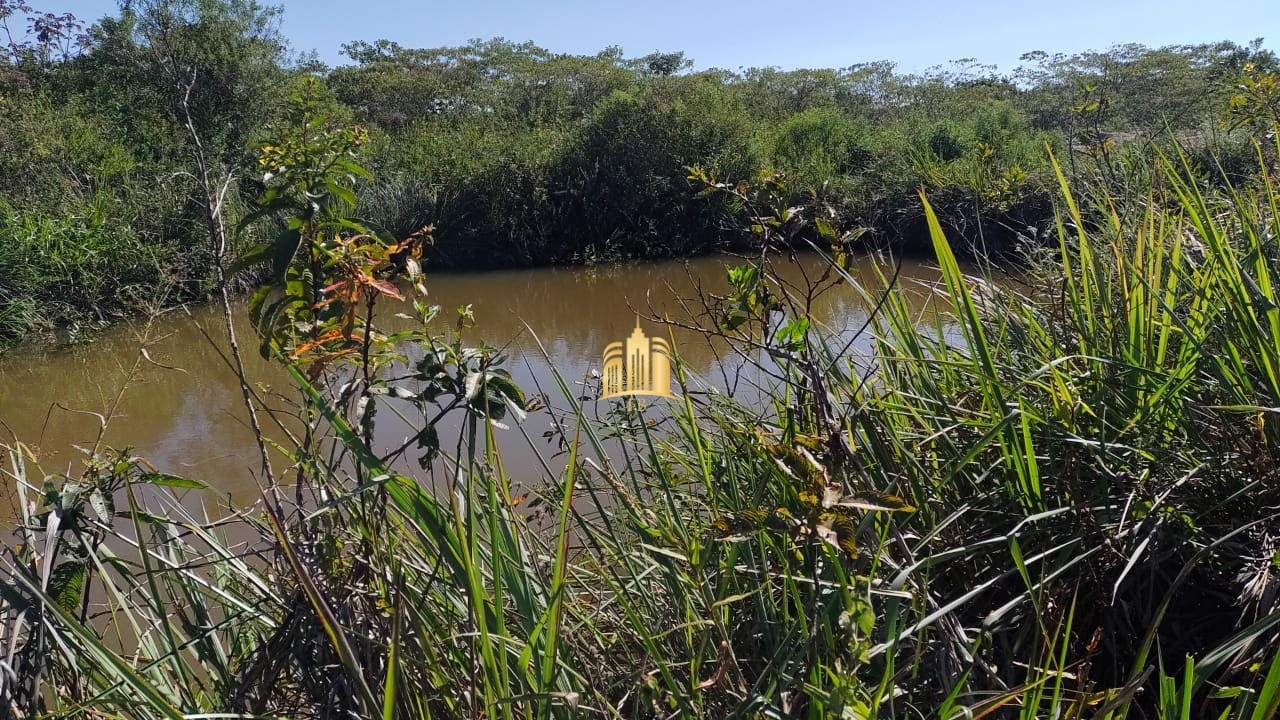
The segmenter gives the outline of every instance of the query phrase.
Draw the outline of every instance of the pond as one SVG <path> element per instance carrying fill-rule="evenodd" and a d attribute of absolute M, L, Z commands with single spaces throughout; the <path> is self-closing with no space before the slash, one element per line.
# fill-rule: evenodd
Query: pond
<path fill-rule="evenodd" d="M 224 343 L 223 317 L 213 305 L 167 312 L 149 322 L 135 321 L 111 329 L 87 344 L 47 353 L 20 350 L 0 359 L 0 440 L 20 439 L 37 455 L 40 474 L 79 473 L 86 450 L 97 442 L 102 418 L 110 418 L 101 447 L 131 447 L 163 472 L 200 480 L 234 503 L 245 504 L 258 499 L 257 450 L 246 424 L 237 382 L 214 343 Z M 476 322 L 469 339 L 506 349 L 513 378 L 527 393 L 554 392 L 553 368 L 569 382 L 581 382 L 600 368 L 603 348 L 633 331 L 639 316 L 699 322 L 699 294 L 723 294 L 728 288 L 724 269 L 740 260 L 715 256 L 670 262 L 429 275 L 431 301 L 442 306 L 441 328 L 456 318 L 456 308 L 471 304 Z M 724 378 L 722 350 L 689 332 L 643 321 L 647 334 L 671 335 L 686 366 L 713 383 Z M 838 287 L 819 298 L 813 319 L 835 333 L 853 335 L 867 319 L 867 304 L 849 287 Z M 251 379 L 281 399 L 295 397 L 286 371 L 258 356 L 256 339 L 242 304 L 234 309 Z M 910 299 L 924 310 L 938 272 L 928 264 L 906 261 L 899 274 Z M 782 277 L 797 281 L 822 274 L 821 258 L 803 255 L 793 263 L 779 263 Z M 513 443 L 503 459 L 509 471 L 535 462 L 527 442 Z M 409 434 L 403 422 L 380 423 L 378 442 L 396 448 Z M 0 493 L 0 520 L 17 516 L 10 482 Z M 550 418 L 535 412 L 525 420 L 535 437 L 546 429 Z M 874 286 L 874 259 L 866 256 L 855 271 Z M 868 352 L 869 337 L 855 339 L 849 352 Z"/>

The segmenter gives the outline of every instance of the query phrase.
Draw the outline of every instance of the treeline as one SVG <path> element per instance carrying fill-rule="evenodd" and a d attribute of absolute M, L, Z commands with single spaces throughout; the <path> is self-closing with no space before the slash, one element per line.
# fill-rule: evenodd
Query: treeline
<path fill-rule="evenodd" d="M 399 235 L 434 225 L 431 266 L 468 268 L 687 255 L 749 244 L 732 203 L 703 194 L 688 179 L 690 165 L 731 183 L 778 171 L 794 176 L 798 204 L 820 199 L 841 228 L 867 227 L 863 242 L 909 249 L 925 237 L 917 190 L 928 192 L 947 229 L 979 251 L 1004 252 L 1035 236 L 1051 214 L 1047 146 L 1073 171 L 1113 178 L 1143 173 L 1150 150 L 1174 137 L 1185 143 L 1206 175 L 1222 179 L 1256 165 L 1249 132 L 1228 132 L 1221 123 L 1246 67 L 1271 71 L 1277 59 L 1257 41 L 1245 46 L 1228 42 L 1152 49 L 1134 45 L 1069 56 L 1030 52 L 1012 74 L 968 60 L 919 74 L 900 73 L 887 61 L 823 70 L 699 70 L 679 51 L 630 58 L 614 47 L 593 56 L 566 55 L 497 38 L 452 48 L 412 49 L 386 41 L 350 43 L 343 48 L 351 63 L 335 68 L 290 51 L 278 28 L 279 12 L 247 0 L 145 0 L 123 2 L 119 14 L 88 27 L 68 15 L 38 13 L 19 2 L 0 0 L 0 17 L 9 38 L 0 66 L 0 338 L 63 331 L 73 336 L 147 303 L 198 299 L 210 289 L 209 252 L 192 157 L 192 137 L 198 138 L 226 192 L 230 219 L 246 216 L 261 188 L 260 141 L 281 118 L 285 99 L 302 77 L 319 77 L 330 96 L 325 122 L 360 122 L 368 131 L 368 159 L 375 178 L 360 189 L 368 221 Z"/>

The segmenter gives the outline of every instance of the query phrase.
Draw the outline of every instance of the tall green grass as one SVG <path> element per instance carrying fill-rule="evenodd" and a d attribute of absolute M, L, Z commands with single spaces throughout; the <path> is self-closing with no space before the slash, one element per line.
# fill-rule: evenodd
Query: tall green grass
<path fill-rule="evenodd" d="M 51 337 L 57 331 L 74 340 L 99 327 L 145 308 L 148 304 L 170 294 L 189 295 L 178 285 L 179 265 L 196 257 L 182 258 L 177 243 L 155 244 L 143 233 L 115 216 L 110 197 L 102 195 L 79 209 L 82 214 L 60 218 L 0 203 L 0 344 L 37 336 Z"/>
<path fill-rule="evenodd" d="M 762 400 L 737 400 L 681 367 L 681 400 L 665 405 L 618 404 L 597 415 L 574 378 L 527 390 L 552 398 L 550 439 L 526 435 L 539 460 L 533 468 L 506 463 L 484 404 L 469 403 L 459 437 L 443 438 L 441 461 L 414 477 L 367 446 L 355 411 L 294 367 L 308 432 L 275 434 L 301 485 L 297 508 L 270 501 L 224 520 L 208 521 L 168 494 L 191 485 L 99 447 L 81 475 L 44 477 L 21 444 L 11 445 L 8 475 L 27 494 L 20 538 L 4 552 L 1 713 L 47 717 L 486 717 L 838 717 L 1269 718 L 1280 709 L 1276 407 L 1280 407 L 1280 218 L 1271 181 L 1209 194 L 1174 155 L 1157 161 L 1150 190 L 1075 196 L 1062 176 L 1054 246 L 1017 284 L 966 275 L 927 200 L 923 206 L 943 280 L 937 291 L 947 312 L 921 320 L 889 277 L 859 281 L 833 256 L 827 279 L 865 299 L 876 353 L 861 358 L 806 316 L 806 289 L 780 283 L 770 268 L 784 257 L 761 257 L 753 302 L 737 306 L 751 321 L 707 330 L 738 342 L 779 384 Z"/>

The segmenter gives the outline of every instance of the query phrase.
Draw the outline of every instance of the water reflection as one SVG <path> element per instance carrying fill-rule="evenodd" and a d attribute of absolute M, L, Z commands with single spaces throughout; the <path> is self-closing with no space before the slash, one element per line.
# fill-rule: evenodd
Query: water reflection
<path fill-rule="evenodd" d="M 100 430 L 99 416 L 112 418 L 102 443 L 115 447 L 131 446 L 163 471 L 198 479 L 241 503 L 257 498 L 255 446 L 245 423 L 236 380 L 207 336 L 222 339 L 221 314 L 208 307 L 168 313 L 148 325 L 136 322 L 110 331 L 91 344 L 49 354 L 17 353 L 0 361 L 0 417 L 6 438 L 13 435 L 34 446 L 45 473 L 79 471 L 83 448 L 92 446 Z M 689 322 L 688 299 L 699 293 L 725 293 L 725 265 L 734 259 L 712 257 L 687 261 L 603 267 L 526 270 L 433 276 L 429 282 L 433 302 L 442 305 L 441 323 L 452 323 L 455 308 L 471 304 L 477 323 L 470 337 L 508 348 L 513 376 L 527 390 L 552 388 L 551 367 L 573 381 L 600 367 L 604 345 L 625 337 L 635 325 L 635 312 Z M 865 322 L 867 310 L 859 295 L 844 286 L 822 296 L 814 309 L 815 319 L 835 332 L 852 333 Z M 258 357 L 244 311 L 237 318 L 251 378 L 269 392 L 288 394 L 291 385 L 284 370 Z M 721 377 L 715 365 L 718 348 L 676 328 L 673 336 L 684 362 L 707 378 Z M 937 272 L 924 265 L 907 262 L 900 275 L 913 303 L 925 308 L 928 285 L 937 280 Z M 820 271 L 818 258 L 779 265 L 784 277 L 794 280 Z M 379 427 L 379 442 L 393 447 L 401 443 L 408 429 L 398 422 Z M 527 451 L 514 446 L 503 458 L 510 469 L 536 461 Z M 856 272 L 872 279 L 873 259 L 864 259 Z M 0 501 L 0 516 L 12 516 L 12 499 Z M 539 434 L 547 420 L 534 414 L 529 420 Z M 855 341 L 851 352 L 866 352 L 866 340 Z M 0 498 L 12 492 L 7 485 Z"/>

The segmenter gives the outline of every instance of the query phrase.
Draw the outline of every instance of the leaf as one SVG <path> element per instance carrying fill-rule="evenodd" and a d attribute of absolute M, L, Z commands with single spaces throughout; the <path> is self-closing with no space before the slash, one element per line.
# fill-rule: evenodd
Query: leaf
<path fill-rule="evenodd" d="M 235 227 L 235 232 L 238 234 L 258 220 L 288 207 L 289 204 L 285 198 L 275 196 L 273 192 L 269 190 L 266 196 L 266 200 L 261 206 L 244 217 Z"/>
<path fill-rule="evenodd" d="M 470 404 L 479 396 L 484 386 L 485 377 L 485 373 L 479 372 L 473 372 L 466 377 L 465 382 L 464 402 Z"/>
<path fill-rule="evenodd" d="M 48 585 L 48 592 L 50 596 L 59 607 L 68 612 L 75 612 L 80 607 L 85 580 L 85 565 L 80 560 L 60 563 L 51 574 Z"/>
<path fill-rule="evenodd" d="M 195 480 L 162 473 L 148 473 L 142 477 L 141 482 L 155 486 L 184 489 L 207 489 L 209 485 Z"/>
<path fill-rule="evenodd" d="M 894 495 L 877 493 L 864 493 L 855 495 L 848 495 L 835 502 L 833 506 L 873 511 L 914 512 L 915 508 L 907 503 L 904 499 Z"/>
<path fill-rule="evenodd" d="M 273 247 L 274 251 L 272 259 L 273 265 L 273 275 L 278 281 L 283 279 L 288 268 L 292 263 L 301 242 L 301 233 L 299 229 L 290 228 L 281 232 L 274 241 Z"/>
<path fill-rule="evenodd" d="M 89 502 L 101 521 L 105 523 L 109 522 L 112 514 L 109 504 L 109 499 L 105 497 L 101 489 L 95 489 L 90 495 Z"/>
<path fill-rule="evenodd" d="M 783 348 L 791 352 L 797 352 L 804 348 L 805 338 L 809 329 L 809 318 L 800 317 L 792 320 L 780 327 L 776 334 L 776 339 Z"/>
<path fill-rule="evenodd" d="M 238 274 L 242 271 L 271 259 L 271 252 L 272 248 L 269 243 L 261 243 L 248 249 L 239 259 L 227 266 L 227 277 L 231 277 Z"/>
<path fill-rule="evenodd" d="M 823 520 L 829 523 L 831 530 L 834 534 L 834 545 L 841 550 L 849 557 L 856 557 L 858 553 L 856 537 L 857 533 L 857 528 L 850 518 L 837 514 L 824 514 Z"/>
<path fill-rule="evenodd" d="M 356 206 L 357 200 L 355 193 L 349 189 L 335 182 L 330 181 L 325 183 L 325 188 L 328 193 L 333 196 L 352 207 Z"/>
<path fill-rule="evenodd" d="M 489 373 L 486 382 L 487 389 L 491 389 L 493 395 L 507 400 L 512 404 L 522 410 L 524 409 L 526 402 L 524 394 L 505 371 L 494 371 Z"/>
<path fill-rule="evenodd" d="M 399 671 L 399 661 L 401 629 L 402 623 L 401 616 L 403 606 L 401 596 L 398 592 L 396 597 L 392 619 L 393 624 L 391 641 L 389 649 L 383 695 L 382 720 L 394 720 L 395 714 L 396 699 L 398 692 L 397 676 Z"/>
<path fill-rule="evenodd" d="M 818 217 L 815 222 L 816 226 L 821 237 L 828 239 L 833 239 L 838 235 L 833 225 L 825 219 Z"/>
<path fill-rule="evenodd" d="M 403 300 L 403 296 L 395 285 L 387 280 L 376 279 L 370 282 L 370 285 L 384 295 L 392 297 L 398 300 Z"/>
<path fill-rule="evenodd" d="M 261 325 L 263 306 L 272 289 L 271 285 L 263 285 L 256 290 L 251 297 L 248 304 L 248 312 L 251 320 L 256 327 Z"/>
<path fill-rule="evenodd" d="M 432 462 L 439 456 L 440 444 L 438 432 L 434 425 L 426 425 L 418 434 L 416 438 L 416 446 L 424 451 L 418 457 L 418 463 L 424 470 L 429 469 Z"/>

